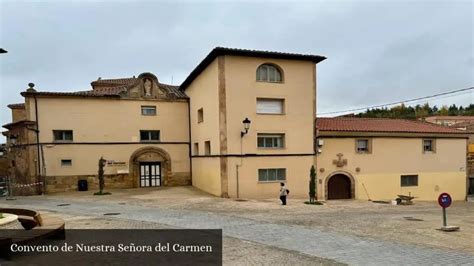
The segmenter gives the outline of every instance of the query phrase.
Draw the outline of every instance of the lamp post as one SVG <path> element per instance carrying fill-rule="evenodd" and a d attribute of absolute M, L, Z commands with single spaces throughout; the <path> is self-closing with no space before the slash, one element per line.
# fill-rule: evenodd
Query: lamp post
<path fill-rule="evenodd" d="M 241 139 L 240 143 L 241 148 L 240 155 L 241 160 L 240 164 L 236 164 L 236 195 L 238 199 L 240 197 L 239 192 L 239 167 L 242 167 L 243 163 L 243 157 L 242 159 L 243 153 L 243 146 L 242 144 L 243 136 L 247 134 L 249 130 L 251 122 L 251 121 L 246 117 L 242 122 L 244 126 L 244 131 L 241 131 Z"/>
<path fill-rule="evenodd" d="M 244 125 L 244 131 L 241 132 L 241 138 L 248 133 L 248 131 L 250 127 L 251 121 L 247 118 L 245 118 L 242 122 Z"/>

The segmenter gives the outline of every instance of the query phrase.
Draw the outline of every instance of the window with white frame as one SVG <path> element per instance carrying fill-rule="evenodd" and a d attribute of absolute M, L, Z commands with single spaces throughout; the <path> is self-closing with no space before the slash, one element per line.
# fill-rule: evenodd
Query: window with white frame
<path fill-rule="evenodd" d="M 142 115 L 149 116 L 155 116 L 157 114 L 156 110 L 156 106 L 141 106 L 141 111 Z"/>
<path fill-rule="evenodd" d="M 286 179 L 286 169 L 284 168 L 270 168 L 268 169 L 258 169 L 258 181 L 261 182 L 274 182 L 285 181 Z"/>
<path fill-rule="evenodd" d="M 264 134 L 258 133 L 257 138 L 257 147 L 260 148 L 284 148 L 284 134 Z"/>
<path fill-rule="evenodd" d="M 282 99 L 276 99 L 258 98 L 257 101 L 257 114 L 283 114 L 284 112 L 284 100 Z"/>

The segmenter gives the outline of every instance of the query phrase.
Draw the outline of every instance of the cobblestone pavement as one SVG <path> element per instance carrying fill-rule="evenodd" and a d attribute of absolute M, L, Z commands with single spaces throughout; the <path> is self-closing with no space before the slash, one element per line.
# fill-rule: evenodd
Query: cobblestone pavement
<path fill-rule="evenodd" d="M 226 265 L 322 265 L 326 266 L 341 265 L 345 265 L 331 260 L 316 257 L 294 251 L 287 250 L 231 237 L 223 237 L 223 264 Z M 117 218 L 77 215 L 54 212 L 42 211 L 42 214 L 60 217 L 65 220 L 67 229 L 174 229 L 174 227 L 153 222 L 140 221 Z M 29 256 L 18 256 L 11 265 L 29 265 L 34 260 Z M 109 263 L 111 265 L 115 264 L 114 258 L 110 258 Z M 0 265 L 3 265 L 1 258 Z"/>
<path fill-rule="evenodd" d="M 466 253 L 414 246 L 387 241 L 348 235 L 332 232 L 328 232 L 317 229 L 311 229 L 296 225 L 287 225 L 271 223 L 244 218 L 226 216 L 209 212 L 178 209 L 167 209 L 127 205 L 122 205 L 111 203 L 73 201 L 73 199 L 64 200 L 45 197 L 26 197 L 17 199 L 13 204 L 2 200 L 4 204 L 10 204 L 18 207 L 22 206 L 39 210 L 53 211 L 70 214 L 96 216 L 103 217 L 104 213 L 113 212 L 120 212 L 120 218 L 138 221 L 145 221 L 183 228 L 222 228 L 225 236 L 248 241 L 297 252 L 312 256 L 326 258 L 352 265 L 431 265 L 435 264 L 444 265 L 474 265 L 474 256 Z M 69 203 L 69 206 L 56 206 L 63 203 Z"/>

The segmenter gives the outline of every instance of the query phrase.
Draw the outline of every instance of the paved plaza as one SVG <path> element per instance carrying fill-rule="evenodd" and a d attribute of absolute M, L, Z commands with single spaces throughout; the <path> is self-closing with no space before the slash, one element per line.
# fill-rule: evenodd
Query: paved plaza
<path fill-rule="evenodd" d="M 224 264 L 244 264 L 265 262 L 263 254 L 281 255 L 287 253 L 281 260 L 271 262 L 278 264 L 294 263 L 299 261 L 303 264 L 325 264 L 346 263 L 352 265 L 415 265 L 442 264 L 446 265 L 459 264 L 467 265 L 474 264 L 474 251 L 469 252 L 469 247 L 458 250 L 432 247 L 407 243 L 402 241 L 382 239 L 358 234 L 349 234 L 326 227 L 318 227 L 296 224 L 272 219 L 264 220 L 262 215 L 257 216 L 247 215 L 241 209 L 242 215 L 237 215 L 220 211 L 220 207 L 205 210 L 205 203 L 200 204 L 201 208 L 186 208 L 183 203 L 171 202 L 160 204 L 160 200 L 153 201 L 138 193 L 123 190 L 110 197 L 93 197 L 83 193 L 73 197 L 69 194 L 48 196 L 18 197 L 13 201 L 1 200 L 1 205 L 30 208 L 65 217 L 67 228 L 97 228 L 93 223 L 99 219 L 119 228 L 134 228 L 142 226 L 146 228 L 223 228 L 224 237 Z M 233 200 L 216 198 L 191 191 L 197 195 L 189 201 L 216 202 L 216 205 L 226 204 L 230 207 L 240 203 Z M 231 242 L 245 244 L 254 256 L 232 258 Z M 252 213 L 250 207 L 254 204 L 256 213 L 259 213 L 259 205 L 272 204 L 276 216 L 283 207 L 269 201 L 256 201 L 254 202 L 242 202 L 248 213 Z M 289 212 L 299 210 L 298 205 L 285 210 Z M 107 213 L 120 213 L 113 217 L 103 215 Z M 170 191 L 162 192 L 164 200 Z M 354 212 L 353 219 L 356 223 L 358 218 Z M 99 228 L 108 226 L 103 221 Z M 461 237 L 464 231 L 454 233 Z M 433 235 L 440 233 L 432 228 Z M 150 191 L 153 195 L 162 191 Z M 272 208 L 266 216 L 272 216 Z M 173 197 L 169 194 L 168 202 Z M 87 221 L 82 224 L 77 220 Z M 253 260 L 259 257 L 264 260 Z M 445 233 L 447 237 L 454 237 Z M 308 206 L 302 205 L 301 209 Z M 351 223 L 349 218 L 346 223 Z M 466 228 L 468 233 L 471 228 Z M 472 242 L 465 245 L 473 245 Z"/>

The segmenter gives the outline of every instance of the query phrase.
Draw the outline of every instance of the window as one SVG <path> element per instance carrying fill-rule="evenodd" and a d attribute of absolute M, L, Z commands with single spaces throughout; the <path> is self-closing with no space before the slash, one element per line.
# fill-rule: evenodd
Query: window
<path fill-rule="evenodd" d="M 284 100 L 282 99 L 257 99 L 257 113 L 260 114 L 283 114 L 284 112 Z"/>
<path fill-rule="evenodd" d="M 62 159 L 61 162 L 61 166 L 72 166 L 72 160 L 70 159 Z"/>
<path fill-rule="evenodd" d="M 359 153 L 369 153 L 371 152 L 370 145 L 371 147 L 369 139 L 356 139 L 356 152 Z"/>
<path fill-rule="evenodd" d="M 259 169 L 258 172 L 258 181 L 261 182 L 274 182 L 285 181 L 286 179 L 286 169 L 282 168 L 277 168 L 279 169 Z"/>
<path fill-rule="evenodd" d="M 194 143 L 194 155 L 199 155 L 199 143 Z"/>
<path fill-rule="evenodd" d="M 200 123 L 204 121 L 203 107 L 202 109 L 201 107 L 198 111 L 197 115 L 198 123 Z"/>
<path fill-rule="evenodd" d="M 272 82 L 282 82 L 282 74 L 280 70 L 277 66 L 269 64 L 263 64 L 263 65 L 258 66 L 256 75 L 257 77 L 257 81 Z"/>
<path fill-rule="evenodd" d="M 418 186 L 418 175 L 402 175 L 401 178 L 401 185 L 402 187 L 413 186 Z"/>
<path fill-rule="evenodd" d="M 211 153 L 211 142 L 209 141 L 205 141 L 205 155 L 210 155 Z"/>
<path fill-rule="evenodd" d="M 160 131 L 158 130 L 140 130 L 140 140 L 143 141 L 159 141 L 160 139 Z"/>
<path fill-rule="evenodd" d="M 54 141 L 73 141 L 73 131 L 71 130 L 53 130 Z"/>
<path fill-rule="evenodd" d="M 258 148 L 283 148 L 284 146 L 284 134 L 258 134 L 257 137 L 257 144 Z"/>
<path fill-rule="evenodd" d="M 423 142 L 423 152 L 426 153 L 434 153 L 435 151 L 435 141 L 432 139 L 424 139 Z"/>
<path fill-rule="evenodd" d="M 141 111 L 142 115 L 151 116 L 155 116 L 157 114 L 156 110 L 156 106 L 141 106 Z"/>

